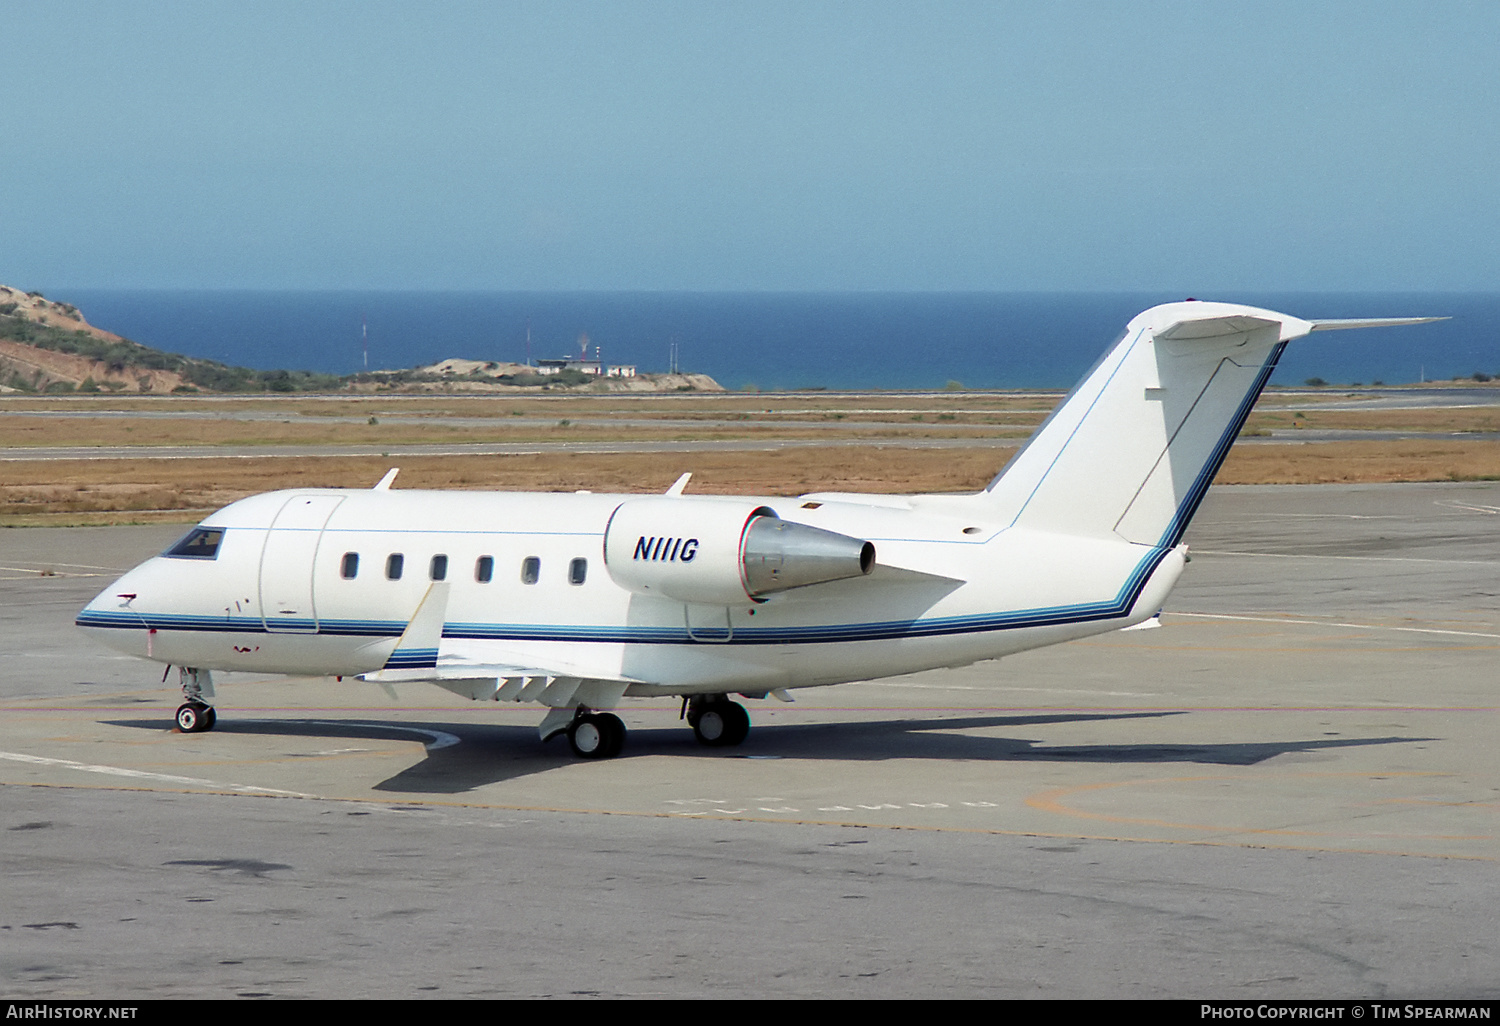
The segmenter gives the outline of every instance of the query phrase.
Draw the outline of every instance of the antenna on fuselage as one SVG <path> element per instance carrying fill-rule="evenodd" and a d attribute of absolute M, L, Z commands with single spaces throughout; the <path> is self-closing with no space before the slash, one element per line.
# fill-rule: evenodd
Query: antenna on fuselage
<path fill-rule="evenodd" d="M 399 472 L 399 468 L 391 468 L 371 490 L 390 490 L 391 485 Z"/>

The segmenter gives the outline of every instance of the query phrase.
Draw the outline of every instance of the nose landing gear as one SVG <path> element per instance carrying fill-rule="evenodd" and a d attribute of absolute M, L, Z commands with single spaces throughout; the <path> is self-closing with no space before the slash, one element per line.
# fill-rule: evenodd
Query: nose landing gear
<path fill-rule="evenodd" d="M 182 705 L 177 710 L 175 719 L 178 729 L 184 733 L 204 732 L 213 729 L 216 723 L 216 712 L 213 707 L 198 702 L 190 702 Z"/>
<path fill-rule="evenodd" d="M 182 691 L 186 702 L 176 710 L 175 721 L 178 729 L 184 733 L 206 732 L 213 729 L 216 723 L 216 710 L 203 699 L 214 697 L 214 690 L 210 671 L 187 667 L 179 667 Z"/>

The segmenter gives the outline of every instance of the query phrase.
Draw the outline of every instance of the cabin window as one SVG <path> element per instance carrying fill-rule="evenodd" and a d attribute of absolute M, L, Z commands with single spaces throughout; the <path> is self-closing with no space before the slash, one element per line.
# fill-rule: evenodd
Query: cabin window
<path fill-rule="evenodd" d="M 577 586 L 585 583 L 587 572 L 587 559 L 583 558 L 576 558 L 570 561 L 568 577 L 570 584 Z"/>
<path fill-rule="evenodd" d="M 404 565 L 404 555 L 400 553 L 395 553 L 388 556 L 386 567 L 386 575 L 389 580 L 400 580 L 402 576 Z"/>
<path fill-rule="evenodd" d="M 215 559 L 224 532 L 220 529 L 200 528 L 194 529 L 163 554 L 167 556 L 179 558 Z"/>
<path fill-rule="evenodd" d="M 430 579 L 434 581 L 441 581 L 446 579 L 448 564 L 448 556 L 445 554 L 439 554 L 432 557 L 430 565 Z"/>
<path fill-rule="evenodd" d="M 359 560 L 359 554 L 354 552 L 349 552 L 344 554 L 341 565 L 341 576 L 345 579 L 353 579 L 357 576 Z"/>
<path fill-rule="evenodd" d="M 522 561 L 521 572 L 521 579 L 524 584 L 531 585 L 538 583 L 540 568 L 540 558 L 534 557 L 527 557 Z"/>
<path fill-rule="evenodd" d="M 492 556 L 480 556 L 476 562 L 475 571 L 475 580 L 480 583 L 488 583 L 492 580 L 494 561 Z"/>

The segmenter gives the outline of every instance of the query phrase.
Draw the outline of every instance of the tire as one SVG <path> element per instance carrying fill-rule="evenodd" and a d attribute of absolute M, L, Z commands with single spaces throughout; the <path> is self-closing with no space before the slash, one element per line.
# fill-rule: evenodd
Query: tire
<path fill-rule="evenodd" d="M 195 733 L 209 729 L 209 715 L 212 711 L 211 708 L 197 703 L 184 703 L 176 712 L 176 726 L 182 733 Z"/>
<path fill-rule="evenodd" d="M 608 725 L 599 723 L 599 717 L 589 714 L 577 718 L 568 730 L 567 735 L 571 749 L 578 757 L 588 759 L 600 759 L 609 757 L 611 745 L 611 734 Z"/>
<path fill-rule="evenodd" d="M 607 751 L 603 758 L 614 758 L 619 754 L 623 746 L 627 731 L 623 722 L 618 716 L 607 713 L 595 714 L 601 727 L 605 732 L 609 742 Z"/>
<path fill-rule="evenodd" d="M 740 744 L 746 739 L 751 725 L 748 714 L 744 707 L 735 702 L 726 702 L 723 710 L 726 730 L 719 743 L 723 746 L 736 746 Z"/>
<path fill-rule="evenodd" d="M 725 700 L 710 703 L 703 706 L 695 718 L 689 717 L 698 742 L 710 747 L 731 747 L 741 744 L 748 734 L 750 723 L 748 715 L 743 707 L 737 703 Z"/>

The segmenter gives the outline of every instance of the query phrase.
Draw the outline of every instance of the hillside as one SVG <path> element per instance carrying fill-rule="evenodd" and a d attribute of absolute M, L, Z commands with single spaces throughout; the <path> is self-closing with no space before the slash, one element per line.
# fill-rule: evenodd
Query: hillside
<path fill-rule="evenodd" d="M 256 371 L 156 350 L 91 325 L 74 305 L 47 300 L 42 294 L 0 285 L 0 392 L 77 392 L 156 393 L 207 391 L 296 391 L 312 388 L 339 388 L 340 380 L 334 376 L 284 371 Z"/>
<path fill-rule="evenodd" d="M 47 301 L 40 293 L 25 293 L 7 286 L 0 286 L 0 387 L 8 391 L 73 391 L 81 387 L 91 391 L 171 391 L 184 385 L 183 374 L 148 355 L 151 351 L 89 324 L 74 305 Z"/>

